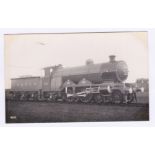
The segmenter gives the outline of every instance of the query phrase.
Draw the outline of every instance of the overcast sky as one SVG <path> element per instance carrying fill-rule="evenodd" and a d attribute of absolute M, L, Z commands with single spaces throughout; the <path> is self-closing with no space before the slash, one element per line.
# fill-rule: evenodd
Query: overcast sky
<path fill-rule="evenodd" d="M 105 62 L 109 61 L 109 55 L 114 54 L 117 60 L 123 60 L 127 63 L 129 70 L 129 74 L 127 82 L 134 82 L 138 78 L 148 78 L 148 59 L 147 32 L 128 32 L 124 33 L 120 33 L 85 33 L 63 34 L 38 34 L 16 35 L 5 35 L 5 66 L 6 88 L 10 88 L 10 79 L 16 77 L 26 75 L 30 75 L 34 76 L 39 75 L 39 76 L 43 75 L 43 67 L 61 64 L 65 67 L 78 66 L 84 65 L 86 60 L 90 58 L 93 59 L 94 63 L 98 63 Z"/>

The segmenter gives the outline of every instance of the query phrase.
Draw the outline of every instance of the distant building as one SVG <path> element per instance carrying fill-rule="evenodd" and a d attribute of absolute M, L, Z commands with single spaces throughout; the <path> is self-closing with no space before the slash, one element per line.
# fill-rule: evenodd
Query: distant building
<path fill-rule="evenodd" d="M 150 91 L 149 90 L 149 80 L 144 78 L 140 78 L 136 80 L 136 86 L 139 88 L 144 88 L 144 92 Z"/>

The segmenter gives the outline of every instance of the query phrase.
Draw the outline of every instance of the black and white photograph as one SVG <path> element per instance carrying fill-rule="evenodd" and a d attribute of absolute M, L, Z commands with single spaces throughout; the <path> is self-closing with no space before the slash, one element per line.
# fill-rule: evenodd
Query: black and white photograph
<path fill-rule="evenodd" d="M 39 123 L 84 122 L 108 122 L 139 121 L 149 121 L 149 66 L 148 35 L 148 31 L 116 31 L 114 32 L 82 32 L 48 33 L 31 33 L 5 34 L 4 37 L 5 74 L 5 107 L 6 123 Z"/>
<path fill-rule="evenodd" d="M 0 4 L 0 94 L 0 153 L 3 155 L 27 155 L 31 154 L 42 155 L 88 155 L 133 155 L 154 155 L 155 151 L 154 147 L 155 129 L 155 38 L 154 1 L 122 0 L 59 0 L 29 0 L 15 1 L 2 0 Z"/>

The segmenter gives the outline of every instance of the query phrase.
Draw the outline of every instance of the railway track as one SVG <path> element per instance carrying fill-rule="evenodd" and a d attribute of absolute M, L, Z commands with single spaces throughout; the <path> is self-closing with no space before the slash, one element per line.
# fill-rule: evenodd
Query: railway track
<path fill-rule="evenodd" d="M 86 104 L 78 102 L 71 102 L 73 103 L 65 102 L 58 102 L 42 101 L 9 101 L 6 103 L 11 104 L 26 104 L 24 103 L 32 104 L 36 104 L 34 103 L 39 104 L 63 104 L 72 105 L 76 104 L 77 106 L 77 104 L 82 106 L 83 105 L 90 105 L 94 106 L 92 105 L 105 106 L 116 106 L 131 107 L 147 107 L 150 105 L 147 103 L 139 103 L 141 102 L 137 103 L 123 103 L 119 104 L 109 103 L 104 103 L 98 104 L 94 102 L 91 102 Z"/>

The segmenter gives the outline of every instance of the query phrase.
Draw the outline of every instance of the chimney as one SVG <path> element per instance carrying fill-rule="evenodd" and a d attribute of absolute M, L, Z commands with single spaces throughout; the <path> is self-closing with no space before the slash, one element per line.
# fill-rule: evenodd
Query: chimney
<path fill-rule="evenodd" d="M 115 62 L 115 57 L 117 56 L 113 55 L 110 55 L 109 58 L 110 63 L 111 62 Z"/>

